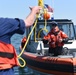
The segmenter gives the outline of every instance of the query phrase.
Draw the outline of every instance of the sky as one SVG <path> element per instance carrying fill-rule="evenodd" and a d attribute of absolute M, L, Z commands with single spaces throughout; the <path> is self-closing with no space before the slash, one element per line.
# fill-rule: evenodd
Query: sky
<path fill-rule="evenodd" d="M 4 17 L 4 18 L 8 17 L 9 18 L 18 18 L 25 19 L 27 17 L 30 12 L 29 6 L 37 6 L 38 4 L 38 0 L 0 0 L 0 17 Z M 43 0 L 45 5 L 46 4 L 47 4 L 51 6 L 54 10 L 54 18 L 57 19 L 71 19 L 74 23 L 75 26 L 76 24 L 76 0 Z"/>

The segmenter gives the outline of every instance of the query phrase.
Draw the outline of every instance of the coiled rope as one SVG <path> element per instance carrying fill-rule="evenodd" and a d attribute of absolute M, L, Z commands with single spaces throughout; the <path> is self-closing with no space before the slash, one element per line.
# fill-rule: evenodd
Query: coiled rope
<path fill-rule="evenodd" d="M 38 15 L 35 22 L 35 23 L 30 33 L 29 34 L 25 44 L 24 45 L 24 46 L 21 51 L 21 52 L 18 56 L 19 59 L 23 61 L 23 65 L 20 64 L 20 61 L 19 63 L 20 67 L 24 67 L 26 64 L 25 60 L 20 56 L 23 54 L 23 53 L 27 45 L 31 35 L 33 31 L 37 24 L 38 19 Z"/>
<path fill-rule="evenodd" d="M 23 65 L 19 62 L 20 67 L 24 67 L 26 64 L 26 62 L 21 56 L 23 53 L 27 45 L 31 35 L 33 31 L 36 27 L 38 20 L 40 14 L 38 14 L 36 18 L 35 24 L 34 25 L 30 33 L 29 34 L 25 44 L 24 45 L 24 46 L 21 51 L 21 52 L 18 56 L 18 57 L 23 63 Z M 44 10 L 44 7 L 43 0 L 38 0 L 38 5 L 42 7 Z M 45 27 L 41 30 L 40 30 L 39 34 L 40 36 L 40 32 L 43 30 L 47 31 L 46 28 L 46 19 L 45 22 Z M 35 36 L 35 38 L 36 38 L 36 37 Z"/>
<path fill-rule="evenodd" d="M 46 29 L 47 25 L 47 20 L 45 18 L 44 28 L 41 29 L 38 33 L 38 38 L 40 38 L 40 35 L 41 31 L 45 30 L 43 31 L 48 32 L 47 27 Z M 48 12 L 46 11 L 48 10 L 44 9 L 44 14 Z"/>

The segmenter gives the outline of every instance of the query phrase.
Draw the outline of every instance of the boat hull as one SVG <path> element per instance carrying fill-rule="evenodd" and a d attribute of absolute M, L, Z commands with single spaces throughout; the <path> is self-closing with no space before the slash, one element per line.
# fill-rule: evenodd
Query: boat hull
<path fill-rule="evenodd" d="M 41 56 L 34 53 L 26 52 L 24 52 L 22 56 L 25 60 L 27 64 L 27 66 L 38 71 L 50 74 L 61 75 L 76 75 L 76 58 L 61 58 L 55 57 L 45 56 Z"/>

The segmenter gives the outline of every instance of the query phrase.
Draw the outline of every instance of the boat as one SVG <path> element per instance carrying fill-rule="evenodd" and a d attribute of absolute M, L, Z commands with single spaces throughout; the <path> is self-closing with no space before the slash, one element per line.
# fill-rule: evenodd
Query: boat
<path fill-rule="evenodd" d="M 65 19 L 54 19 L 54 22 L 55 20 L 58 24 L 58 27 L 66 33 L 69 37 L 69 39 L 67 43 L 66 42 L 64 46 L 63 47 L 63 48 L 65 51 L 64 55 L 52 56 L 52 54 L 49 54 L 48 51 L 48 44 L 46 45 L 44 45 L 42 41 L 43 35 L 42 37 L 42 32 L 46 35 L 47 33 L 44 29 L 40 32 L 41 36 L 38 36 L 38 38 L 35 34 L 35 32 L 38 32 L 38 34 L 40 30 L 38 29 L 42 29 L 44 26 L 45 20 L 38 20 L 38 22 L 36 28 L 31 35 L 31 38 L 30 38 L 26 48 L 25 49 L 24 54 L 23 52 L 22 57 L 26 62 L 26 64 L 28 67 L 41 72 L 49 74 L 60 75 L 76 75 L 76 45 L 75 47 L 76 43 L 76 35 L 74 25 L 72 21 L 73 20 Z M 51 26 L 52 20 L 47 20 L 47 24 L 46 28 L 48 31 L 49 32 L 51 28 Z M 26 29 L 26 37 L 28 37 L 28 35 L 30 32 L 32 28 L 31 26 L 30 28 Z M 21 47 L 20 50 L 21 52 Z"/>

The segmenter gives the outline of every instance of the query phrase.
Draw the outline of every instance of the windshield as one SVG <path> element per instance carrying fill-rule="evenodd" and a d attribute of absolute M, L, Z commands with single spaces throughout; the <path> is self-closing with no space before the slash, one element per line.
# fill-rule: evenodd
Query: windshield
<path fill-rule="evenodd" d="M 66 33 L 68 35 L 69 39 L 74 39 L 75 37 L 74 29 L 73 24 L 61 24 L 63 25 L 60 24 L 58 25 L 60 29 Z"/>
<path fill-rule="evenodd" d="M 75 35 L 74 26 L 72 23 L 59 23 L 58 25 L 59 29 L 65 32 L 68 36 L 70 40 L 71 40 L 75 39 Z M 45 30 L 41 30 L 43 27 L 44 29 L 44 23 L 38 23 L 36 28 L 32 34 L 31 36 L 31 40 L 34 40 L 35 36 L 35 31 L 36 33 L 36 38 L 38 38 L 38 34 L 41 29 L 40 36 L 41 34 L 40 38 L 43 38 L 45 34 L 46 36 L 47 34 L 51 29 L 52 27 L 51 28 L 51 23 L 47 23 L 46 29 L 49 31 L 47 33 Z M 31 28 L 32 30 L 32 27 Z"/>

